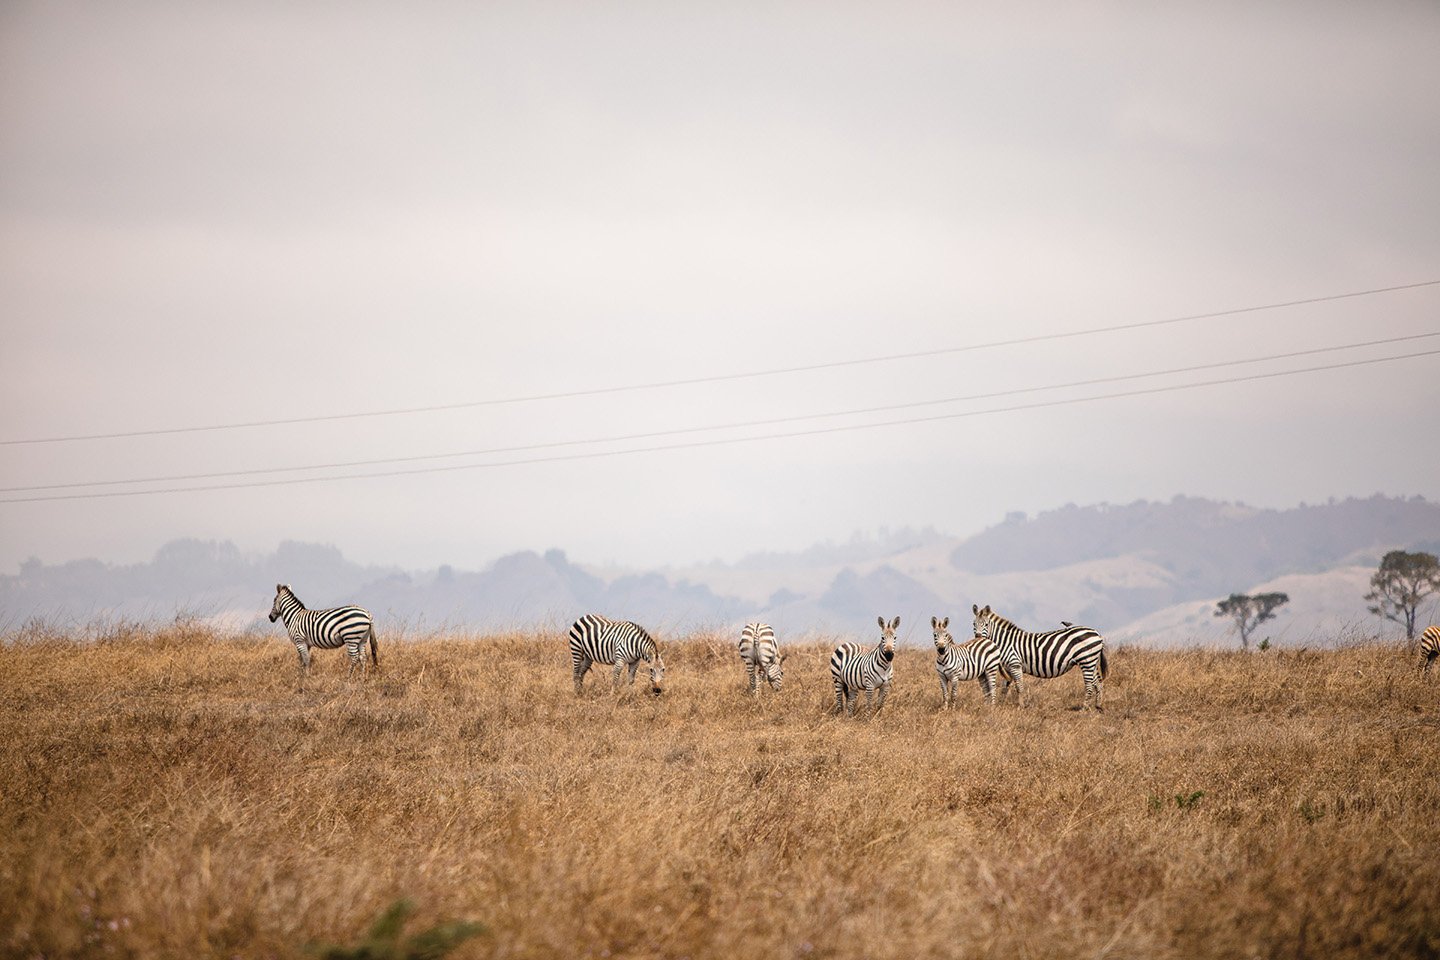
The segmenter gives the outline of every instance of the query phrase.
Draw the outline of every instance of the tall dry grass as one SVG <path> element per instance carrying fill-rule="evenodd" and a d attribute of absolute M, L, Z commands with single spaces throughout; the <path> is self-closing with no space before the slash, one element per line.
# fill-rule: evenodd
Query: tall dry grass
<path fill-rule="evenodd" d="M 729 637 L 699 637 L 666 645 L 668 694 L 611 696 L 594 671 L 576 700 L 561 636 L 458 637 L 382 647 L 382 674 L 347 685 L 342 655 L 321 653 L 305 691 L 296 692 L 293 648 L 181 626 L 84 645 L 51 638 L 0 647 L 0 952 L 18 957 L 301 956 L 308 941 L 350 941 L 402 896 L 420 905 L 413 927 L 457 919 L 481 920 L 491 931 L 457 951 L 456 957 L 1316 957 L 1435 956 L 1440 949 L 1440 683 L 1426 685 L 1394 646 L 1305 653 L 1114 652 L 1103 715 L 1077 713 L 1079 673 L 1034 686 L 1031 707 L 985 709 L 972 685 L 955 712 L 938 712 L 939 690 L 927 650 L 901 651 L 892 697 L 879 717 L 833 718 L 825 648 L 792 648 L 784 693 L 749 702 Z"/>

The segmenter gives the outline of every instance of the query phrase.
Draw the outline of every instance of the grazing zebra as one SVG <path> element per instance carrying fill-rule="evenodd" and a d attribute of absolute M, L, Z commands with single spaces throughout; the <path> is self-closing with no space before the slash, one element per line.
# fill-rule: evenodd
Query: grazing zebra
<path fill-rule="evenodd" d="M 936 668 L 942 692 L 942 709 L 950 709 L 958 692 L 960 681 L 978 679 L 986 703 L 993 706 L 999 681 L 1000 661 L 998 648 L 990 641 L 978 636 L 962 645 L 956 645 L 948 630 L 949 617 L 942 620 L 932 617 L 932 627 L 936 652 Z"/>
<path fill-rule="evenodd" d="M 745 666 L 749 683 L 749 691 L 752 696 L 758 696 L 758 676 L 762 673 L 773 691 L 778 692 L 781 688 L 783 677 L 783 663 L 788 655 L 780 653 L 773 629 L 767 624 L 757 622 L 745 624 L 738 645 L 740 657 Z"/>
<path fill-rule="evenodd" d="M 1430 625 L 1422 634 L 1419 644 L 1419 666 L 1423 675 L 1428 675 L 1436 658 L 1440 656 L 1440 625 Z"/>
<path fill-rule="evenodd" d="M 872 696 L 878 689 L 878 700 L 873 710 L 877 714 L 882 708 L 893 678 L 893 662 L 895 646 L 894 632 L 900 622 L 898 615 L 888 625 L 883 617 L 877 618 L 882 631 L 880 641 L 867 651 L 860 644 L 852 642 L 840 643 L 831 655 L 830 666 L 836 694 L 836 713 L 843 711 L 852 716 L 860 690 L 864 689 L 867 708 L 871 706 Z"/>
<path fill-rule="evenodd" d="M 589 614 L 575 621 L 568 633 L 576 695 L 581 694 L 583 678 L 594 663 L 613 664 L 614 670 L 612 688 L 618 690 L 623 673 L 628 665 L 630 685 L 634 683 L 639 662 L 644 659 L 649 665 L 651 693 L 657 696 L 663 692 L 664 666 L 655 641 L 643 628 L 632 622 L 612 620 L 596 614 Z"/>
<path fill-rule="evenodd" d="M 308 610 L 295 595 L 289 585 L 277 584 L 276 593 L 269 616 L 271 623 L 282 617 L 287 631 L 299 654 L 301 681 L 307 676 L 311 661 L 310 647 L 329 649 L 345 646 L 349 659 L 347 678 L 352 676 L 357 666 L 364 670 L 361 647 L 368 640 L 371 662 L 378 668 L 378 645 L 370 613 L 362 607 L 352 605 L 320 610 Z"/>
<path fill-rule="evenodd" d="M 1003 702 L 1012 680 L 1017 688 L 1017 701 L 1023 706 L 1023 674 L 1044 678 L 1058 677 L 1079 664 L 1085 682 L 1082 709 L 1088 706 L 1092 695 L 1096 709 L 1101 711 L 1102 682 L 1108 672 L 1108 666 L 1101 634 L 1087 627 L 1068 625 L 1061 629 L 1039 633 L 1029 632 L 991 610 L 988 605 L 982 609 L 973 605 L 975 636 L 988 638 L 998 646 L 1006 681 L 1000 698 Z"/>

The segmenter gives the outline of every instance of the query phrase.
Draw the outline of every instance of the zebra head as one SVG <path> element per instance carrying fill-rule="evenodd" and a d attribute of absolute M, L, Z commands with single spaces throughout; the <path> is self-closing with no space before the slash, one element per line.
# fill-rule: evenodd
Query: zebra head
<path fill-rule="evenodd" d="M 898 615 L 889 624 L 882 616 L 877 618 L 882 634 L 879 645 L 881 659 L 887 662 L 893 659 L 895 648 L 895 631 L 901 621 Z"/>
<path fill-rule="evenodd" d="M 655 657 L 649 668 L 651 689 L 653 695 L 658 696 L 663 693 L 663 688 L 665 668 L 657 649 Z"/>
<path fill-rule="evenodd" d="M 291 593 L 289 585 L 281 584 L 277 584 L 276 589 L 276 595 L 272 604 L 272 608 L 269 614 L 269 621 L 273 623 L 281 616 L 282 610 L 282 598 L 286 595 Z"/>
<path fill-rule="evenodd" d="M 932 616 L 932 628 L 937 655 L 942 655 L 946 647 L 952 642 L 952 637 L 948 630 L 949 617 L 942 620 Z"/>
<path fill-rule="evenodd" d="M 775 691 L 780 691 L 783 681 L 783 664 L 789 653 L 782 652 L 767 664 L 765 668 L 766 679 Z"/>
<path fill-rule="evenodd" d="M 972 603 L 972 609 L 974 616 L 973 632 L 975 636 L 993 640 L 994 620 L 994 614 L 988 604 L 982 609 Z"/>

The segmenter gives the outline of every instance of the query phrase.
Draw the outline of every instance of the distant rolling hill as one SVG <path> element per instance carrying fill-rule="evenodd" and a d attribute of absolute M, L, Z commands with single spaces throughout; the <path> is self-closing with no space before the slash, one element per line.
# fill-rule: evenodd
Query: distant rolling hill
<path fill-rule="evenodd" d="M 276 582 L 289 582 L 312 607 L 353 601 L 373 609 L 384 630 L 414 635 L 440 631 L 538 628 L 560 632 L 580 613 L 598 611 L 643 622 L 660 634 L 708 628 L 731 631 L 747 619 L 766 619 L 785 636 L 871 636 L 877 616 L 902 616 L 901 635 L 909 643 L 928 643 L 930 616 L 949 616 L 956 636 L 968 630 L 971 604 L 987 604 L 1024 625 L 1042 629 L 1068 620 L 1094 626 L 1116 642 L 1162 646 L 1234 643 L 1225 622 L 1212 617 L 1216 600 L 1233 592 L 1284 590 L 1292 600 L 1259 634 L 1290 645 L 1327 642 L 1337 637 L 1396 632 L 1364 609 L 1369 576 L 1385 551 L 1398 548 L 1440 551 L 1440 506 L 1420 499 L 1377 496 L 1274 511 L 1187 497 L 1122 505 L 1068 506 L 1030 518 L 1018 513 L 971 537 L 955 537 L 933 530 L 901 530 L 790 553 L 770 552 L 740 559 L 651 570 L 601 569 L 572 561 L 561 550 L 509 554 L 480 572 L 441 567 L 422 572 L 355 564 L 331 546 L 283 542 L 274 554 L 244 555 L 230 542 L 178 541 L 164 546 L 150 563 L 112 566 L 94 559 L 54 565 L 29 560 L 16 575 L 0 575 L 0 630 L 13 632 L 36 618 L 64 626 L 119 619 L 156 620 L 189 613 L 233 629 L 276 630 L 264 620 Z"/>

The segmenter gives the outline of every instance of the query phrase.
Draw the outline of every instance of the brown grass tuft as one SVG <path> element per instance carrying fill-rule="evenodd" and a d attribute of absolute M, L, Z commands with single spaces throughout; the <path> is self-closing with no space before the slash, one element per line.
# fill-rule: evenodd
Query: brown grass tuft
<path fill-rule="evenodd" d="M 405 897 L 419 905 L 413 928 L 464 918 L 490 928 L 454 955 L 524 957 L 1058 957 L 1433 956 L 1440 952 L 1440 749 L 1440 683 L 1423 683 L 1397 647 L 1265 653 L 1115 651 L 1103 714 L 1079 713 L 1080 676 L 1032 684 L 1032 707 L 985 709 L 974 685 L 944 714 L 928 650 L 900 651 L 894 693 L 879 717 L 832 718 L 827 646 L 792 647 L 783 692 L 750 701 L 728 636 L 666 644 L 667 694 L 608 693 L 608 674 L 593 672 L 576 700 L 563 636 L 518 635 L 389 644 L 381 673 L 347 684 L 343 656 L 320 651 L 306 689 L 296 692 L 293 647 L 222 636 L 185 622 L 155 632 L 127 624 L 84 645 L 49 635 L 1 646 L 0 953 L 17 956 L 301 956 L 307 942 L 354 942 L 388 906 Z"/>

